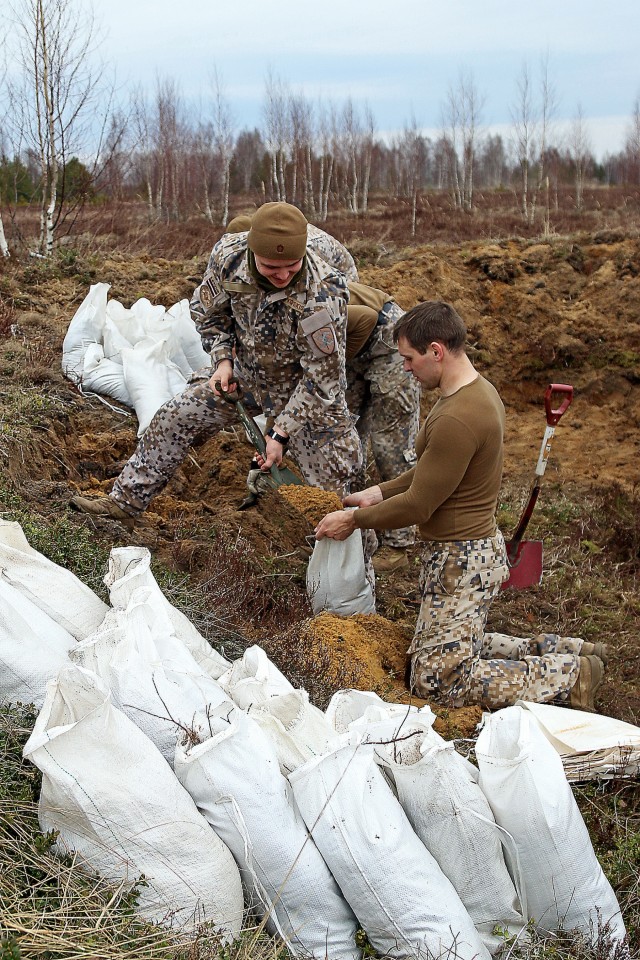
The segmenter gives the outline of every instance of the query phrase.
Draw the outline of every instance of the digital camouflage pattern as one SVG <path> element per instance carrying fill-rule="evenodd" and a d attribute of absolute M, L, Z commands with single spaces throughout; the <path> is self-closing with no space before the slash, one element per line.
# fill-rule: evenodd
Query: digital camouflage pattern
<path fill-rule="evenodd" d="M 281 290 L 267 291 L 258 286 L 248 269 L 246 235 L 227 234 L 214 246 L 203 280 L 194 293 L 189 307 L 197 326 L 211 350 L 214 367 L 224 358 L 233 361 L 235 374 L 246 394 L 247 408 L 253 413 L 262 412 L 276 422 L 278 431 L 290 437 L 289 450 L 308 483 L 346 495 L 362 468 L 362 447 L 345 399 L 346 383 L 345 360 L 347 287 L 345 278 L 312 249 L 308 249 L 304 268 L 296 282 Z M 235 412 L 227 402 L 216 397 L 208 384 L 212 372 L 208 368 L 195 374 L 183 392 L 160 408 L 116 482 L 110 496 L 123 508 L 134 515 L 141 512 L 166 484 L 193 444 L 200 443 L 235 421 Z"/>
<path fill-rule="evenodd" d="M 347 365 L 347 402 L 350 410 L 358 417 L 357 428 L 365 450 L 369 441 L 377 469 L 382 482 L 394 478 L 416 465 L 415 440 L 419 427 L 420 387 L 417 381 L 403 369 L 403 362 L 392 339 L 393 326 L 404 313 L 394 301 L 388 301 L 378 315 L 378 322 L 362 349 Z M 415 527 L 405 527 L 380 533 L 382 544 L 396 548 L 403 548 L 415 542 Z"/>
<path fill-rule="evenodd" d="M 358 274 L 354 259 L 345 246 L 329 234 L 313 224 L 308 224 L 307 232 L 308 236 L 307 250 L 311 249 L 318 254 L 330 265 L 344 275 L 349 282 L 358 281 Z"/>
<path fill-rule="evenodd" d="M 508 575 L 505 544 L 500 532 L 495 537 L 472 541 L 434 542 L 426 543 L 422 558 L 421 583 L 422 600 L 411 648 L 411 684 L 415 694 L 428 699 L 437 698 L 454 706 L 475 703 L 491 710 L 514 704 L 519 699 L 541 702 L 566 701 L 579 673 L 579 654 L 583 643 L 582 639 L 543 634 L 533 639 L 517 638 L 495 633 L 484 633 L 490 604 Z"/>

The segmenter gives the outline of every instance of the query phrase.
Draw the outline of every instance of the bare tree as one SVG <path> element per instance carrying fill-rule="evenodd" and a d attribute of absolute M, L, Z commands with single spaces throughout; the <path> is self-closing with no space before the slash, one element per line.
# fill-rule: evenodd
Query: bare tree
<path fill-rule="evenodd" d="M 456 85 L 449 87 L 444 110 L 443 123 L 443 135 L 449 145 L 448 158 L 448 174 L 455 205 L 469 212 L 473 208 L 474 167 L 482 99 L 470 74 L 461 73 Z"/>
<path fill-rule="evenodd" d="M 397 158 L 398 192 L 402 192 L 410 201 L 410 227 L 411 237 L 415 237 L 416 233 L 418 197 L 425 179 L 428 161 L 428 146 L 427 142 L 418 129 L 415 118 L 412 118 L 411 123 L 405 127 L 402 135 L 395 143 L 395 153 Z"/>
<path fill-rule="evenodd" d="M 517 81 L 517 98 L 511 109 L 515 152 L 520 172 L 520 206 L 525 223 L 534 224 L 536 211 L 540 189 L 545 187 L 545 234 L 549 232 L 549 180 L 545 165 L 549 142 L 550 121 L 556 106 L 555 92 L 549 78 L 548 56 L 541 63 L 540 98 L 536 102 L 529 65 L 524 63 Z"/>
<path fill-rule="evenodd" d="M 265 100 L 263 109 L 265 121 L 265 139 L 271 162 L 271 188 L 276 201 L 287 201 L 286 178 L 286 168 L 287 156 L 290 139 L 290 117 L 288 107 L 290 96 L 286 84 L 269 70 L 265 84 Z"/>
<path fill-rule="evenodd" d="M 220 214 L 219 221 L 223 226 L 228 222 L 229 212 L 230 169 L 234 146 L 234 125 L 232 113 L 224 88 L 221 76 L 215 67 L 212 80 L 213 100 L 213 132 L 220 174 Z"/>
<path fill-rule="evenodd" d="M 626 134 L 625 151 L 627 170 L 627 179 L 630 181 L 640 185 L 640 94 L 635 97 L 631 119 Z"/>
<path fill-rule="evenodd" d="M 591 143 L 581 104 L 578 104 L 577 110 L 569 131 L 569 153 L 574 171 L 575 197 L 575 204 L 578 211 L 583 210 L 584 200 L 584 185 L 592 160 Z"/>
<path fill-rule="evenodd" d="M 94 156 L 102 151 L 95 149 L 95 139 L 101 140 L 112 101 L 107 97 L 109 108 L 105 110 L 102 68 L 92 68 L 95 46 L 94 23 L 91 13 L 83 11 L 74 0 L 18 0 L 11 6 L 13 50 L 20 71 L 10 85 L 10 94 L 13 105 L 13 141 L 25 142 L 35 153 L 39 159 L 41 192 L 41 220 L 39 251 L 46 256 L 52 252 L 56 230 L 64 214 L 66 162 L 74 155 L 83 154 L 88 141 L 94 141 Z"/>

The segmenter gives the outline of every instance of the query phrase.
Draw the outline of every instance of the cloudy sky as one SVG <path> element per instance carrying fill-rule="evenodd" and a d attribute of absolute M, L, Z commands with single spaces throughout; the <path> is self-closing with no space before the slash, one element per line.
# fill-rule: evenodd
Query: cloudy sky
<path fill-rule="evenodd" d="M 483 100 L 482 119 L 484 127 L 508 134 L 522 66 L 527 63 L 537 93 L 541 61 L 547 56 L 548 74 L 556 91 L 558 137 L 581 108 L 596 156 L 621 150 L 636 96 L 640 93 L 640 2 L 636 0 L 546 0 L 365 0 L 244 0 L 224 3 L 219 0 L 113 0 L 95 7 L 104 38 L 100 53 L 114 67 L 122 88 L 141 83 L 152 91 L 157 77 L 175 79 L 188 104 L 206 100 L 214 67 L 221 78 L 238 128 L 261 125 L 266 74 L 270 71 L 294 91 L 340 105 L 348 96 L 359 106 L 370 105 L 379 135 L 399 130 L 413 118 L 429 135 L 437 134 L 447 90 L 458 82 L 462 72 L 471 78 Z"/>

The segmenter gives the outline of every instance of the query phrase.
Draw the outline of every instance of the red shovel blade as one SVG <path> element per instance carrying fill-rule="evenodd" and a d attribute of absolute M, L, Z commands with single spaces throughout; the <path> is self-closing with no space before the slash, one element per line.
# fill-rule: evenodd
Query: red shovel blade
<path fill-rule="evenodd" d="M 503 583 L 501 589 L 513 588 L 522 589 L 539 584 L 542 580 L 543 562 L 543 541 L 522 541 L 519 545 L 515 558 L 511 565 L 509 578 Z"/>

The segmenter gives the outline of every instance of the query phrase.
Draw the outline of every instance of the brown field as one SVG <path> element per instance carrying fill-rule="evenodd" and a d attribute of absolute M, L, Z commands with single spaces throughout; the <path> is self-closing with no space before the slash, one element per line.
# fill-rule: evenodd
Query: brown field
<path fill-rule="evenodd" d="M 640 725 L 640 488 L 640 193 L 600 188 L 587 191 L 585 213 L 572 213 L 566 196 L 545 237 L 539 226 L 524 229 L 510 192 L 479 199 L 474 215 L 455 212 L 444 195 L 422 197 L 415 242 L 408 237 L 409 212 L 405 205 L 375 197 L 368 217 L 335 216 L 322 225 L 352 248 L 363 280 L 390 292 L 405 309 L 424 299 L 449 299 L 467 320 L 471 352 L 477 368 L 498 387 L 507 408 L 506 464 L 499 519 L 506 536 L 513 529 L 527 495 L 545 427 L 543 397 L 547 383 L 570 383 L 576 399 L 558 426 L 530 536 L 544 541 L 545 566 L 542 584 L 526 591 L 505 591 L 493 605 L 489 627 L 521 636 L 544 631 L 607 641 L 611 648 L 610 664 L 598 704 L 602 712 Z M 51 262 L 22 255 L 0 264 L 0 447 L 5 465 L 0 483 L 1 515 L 21 521 L 37 546 L 76 571 L 98 591 L 110 547 L 134 543 L 148 547 L 168 593 L 230 659 L 254 641 L 262 644 L 279 667 L 321 707 L 339 686 L 372 686 L 389 699 L 404 697 L 404 650 L 417 611 L 417 547 L 409 572 L 379 581 L 378 612 L 392 624 L 393 650 L 377 636 L 366 651 L 359 630 L 341 636 L 340 656 L 309 627 L 310 611 L 304 588 L 306 538 L 313 528 L 303 513 L 274 490 L 253 508 L 239 513 L 251 451 L 241 430 L 223 434 L 195 450 L 131 535 L 114 521 L 95 520 L 67 509 L 73 492 L 105 493 L 135 445 L 136 422 L 91 397 L 83 397 L 60 371 L 61 344 L 69 322 L 92 282 L 110 282 L 110 296 L 128 305 L 142 296 L 167 307 L 191 293 L 212 244 L 222 231 L 203 220 L 147 224 L 142 205 L 90 211 Z M 637 786 L 624 786 L 625 822 L 605 820 L 604 803 L 590 794 L 584 805 L 593 811 L 592 833 L 602 856 L 614 859 L 623 835 L 637 838 Z M 470 735 L 481 713 L 475 710 L 458 720 L 444 711 L 440 720 L 446 736 Z M 637 918 L 638 886 L 627 871 L 616 884 Z M 252 209 L 254 198 L 235 198 L 232 215 Z M 33 224 L 23 212 L 19 227 L 27 237 Z"/>

